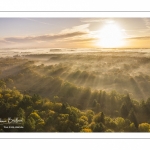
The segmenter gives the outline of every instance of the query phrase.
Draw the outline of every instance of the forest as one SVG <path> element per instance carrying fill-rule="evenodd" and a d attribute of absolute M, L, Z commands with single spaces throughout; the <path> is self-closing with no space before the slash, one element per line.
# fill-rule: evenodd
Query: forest
<path fill-rule="evenodd" d="M 150 58 L 144 53 L 141 54 L 134 52 L 127 53 L 123 52 L 111 52 L 97 53 L 89 53 L 61 54 L 32 54 L 20 56 L 6 57 L 0 59 L 0 116 L 1 120 L 7 120 L 8 117 L 21 119 L 22 121 L 21 126 L 24 128 L 5 128 L 0 122 L 0 131 L 3 132 L 150 132 L 150 74 L 149 76 Z"/>

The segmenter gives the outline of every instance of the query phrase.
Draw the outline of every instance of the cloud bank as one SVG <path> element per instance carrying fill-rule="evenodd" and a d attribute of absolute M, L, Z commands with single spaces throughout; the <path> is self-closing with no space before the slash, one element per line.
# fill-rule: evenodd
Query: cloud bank
<path fill-rule="evenodd" d="M 73 28 L 65 29 L 56 34 L 47 34 L 35 36 L 28 35 L 30 36 L 13 37 L 8 37 L 2 38 L 0 39 L 0 43 L 3 43 L 3 45 L 7 44 L 6 45 L 11 43 L 11 47 L 13 44 L 14 46 L 21 45 L 25 45 L 27 46 L 32 44 L 34 45 L 38 44 L 37 47 L 40 43 L 44 44 L 43 43 L 47 45 L 48 44 L 52 42 L 54 43 L 52 44 L 59 42 L 77 42 L 92 41 L 95 39 L 90 36 L 90 32 L 88 28 L 89 26 L 89 24 L 82 24 L 84 25 L 77 26 L 71 27 Z M 62 43 L 61 44 L 62 46 Z"/>

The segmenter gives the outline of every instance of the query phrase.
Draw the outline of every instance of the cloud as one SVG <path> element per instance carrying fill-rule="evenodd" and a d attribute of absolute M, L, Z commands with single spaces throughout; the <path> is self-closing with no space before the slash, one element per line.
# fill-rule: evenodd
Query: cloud
<path fill-rule="evenodd" d="M 143 18 L 143 20 L 145 24 L 145 25 L 149 30 L 150 28 L 150 19 L 146 18 Z"/>
<path fill-rule="evenodd" d="M 76 32 L 66 33 L 62 34 L 61 32 L 61 34 L 47 35 L 36 36 L 24 37 L 9 37 L 4 39 L 4 41 L 9 42 L 22 43 L 26 43 L 34 41 L 45 41 L 54 40 L 67 38 L 72 37 L 79 36 L 87 34 L 86 32 L 82 32 L 78 31 Z"/>
<path fill-rule="evenodd" d="M 104 21 L 104 19 L 96 18 L 84 18 L 80 20 L 82 21 L 80 22 L 85 22 L 89 23 L 98 22 Z"/>
<path fill-rule="evenodd" d="M 46 35 L 40 36 L 33 38 L 36 40 L 53 40 L 60 39 L 64 38 L 62 39 L 72 37 L 79 36 L 87 34 L 86 32 L 82 32 L 78 31 L 76 32 L 67 33 L 61 34 L 63 33 L 59 34 L 51 35 Z"/>
<path fill-rule="evenodd" d="M 63 30 L 60 32 L 56 34 L 49 34 L 36 36 L 32 36 L 18 37 L 8 37 L 1 40 L 1 42 L 6 42 L 21 43 L 27 43 L 35 41 L 40 42 L 42 41 L 43 42 L 45 41 L 56 40 L 60 39 L 61 40 L 69 38 L 79 37 L 80 35 L 80 37 L 84 35 L 85 37 L 89 32 L 89 28 L 88 30 L 89 24 L 82 24 L 84 25 L 77 26 L 71 27 L 73 28 Z"/>
<path fill-rule="evenodd" d="M 82 17 L 81 22 L 90 23 L 101 23 L 99 22 L 104 23 L 113 23 L 115 19 L 111 18 L 83 18 Z"/>
<path fill-rule="evenodd" d="M 31 45 L 39 44 L 44 42 L 45 45 L 50 43 L 50 41 L 53 41 L 53 43 L 57 43 L 64 42 L 87 41 L 93 41 L 91 33 L 88 28 L 89 26 L 89 24 L 83 24 L 81 25 L 72 27 L 72 28 L 65 29 L 56 34 L 49 34 L 34 36 L 29 36 L 13 37 L 8 37 L 1 39 L 0 38 L 0 42 L 6 42 L 6 46 L 8 41 L 14 44 L 14 45 L 29 44 L 27 45 L 33 44 Z M 9 47 L 9 44 L 8 45 Z"/>
<path fill-rule="evenodd" d="M 0 39 L 0 44 L 6 44 L 8 42 L 4 40 L 5 39 Z"/>
<path fill-rule="evenodd" d="M 4 39 L 0 39 L 0 44 L 10 44 L 14 42 L 12 42 L 8 41 Z"/>
<path fill-rule="evenodd" d="M 60 32 L 62 34 L 76 32 L 87 32 L 88 34 L 89 31 L 88 26 L 89 28 L 90 24 L 82 24 L 84 25 L 75 26 L 69 29 L 65 29 Z"/>
<path fill-rule="evenodd" d="M 47 25 L 50 25 L 50 23 L 45 22 L 34 19 L 30 18 L 24 18 L 27 20 L 34 22 L 36 22 Z"/>
<path fill-rule="evenodd" d="M 73 42 L 81 42 L 79 43 L 84 42 L 92 42 L 98 40 L 95 38 L 84 38 L 80 39 L 75 39 L 70 41 Z"/>
<path fill-rule="evenodd" d="M 25 43 L 30 42 L 34 39 L 31 37 L 10 37 L 3 39 L 8 42 L 17 43 Z"/>
<path fill-rule="evenodd" d="M 145 36 L 141 37 L 134 37 L 128 38 L 126 39 L 131 39 L 135 40 L 139 39 L 137 40 L 150 40 L 150 36 Z"/>

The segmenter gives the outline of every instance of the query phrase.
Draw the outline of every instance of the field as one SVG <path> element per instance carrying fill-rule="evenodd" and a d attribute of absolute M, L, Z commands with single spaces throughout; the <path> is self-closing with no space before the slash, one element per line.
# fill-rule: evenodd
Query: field
<path fill-rule="evenodd" d="M 43 53 L 30 52 L 24 53 L 12 52 L 11 55 L 7 56 L 3 53 L 0 62 L 0 103 L 0 114 L 1 118 L 15 117 L 17 116 L 23 119 L 23 129 L 1 129 L 2 133 L 4 131 L 43 132 L 112 132 L 146 132 L 150 131 L 150 82 L 150 54 L 147 49 L 130 49 L 126 50 L 118 49 L 89 50 L 63 50 L 59 49 L 55 50 L 51 49 Z"/>

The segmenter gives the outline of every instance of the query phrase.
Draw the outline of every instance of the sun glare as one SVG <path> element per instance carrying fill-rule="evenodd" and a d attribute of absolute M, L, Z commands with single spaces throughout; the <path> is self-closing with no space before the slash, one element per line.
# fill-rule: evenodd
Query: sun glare
<path fill-rule="evenodd" d="M 110 24 L 107 24 L 100 30 L 99 35 L 99 40 L 98 44 L 102 47 L 107 48 L 112 48 L 119 47 L 123 46 L 124 42 L 123 37 L 124 39 L 123 31 L 119 26 L 113 23 L 108 23 Z"/>

